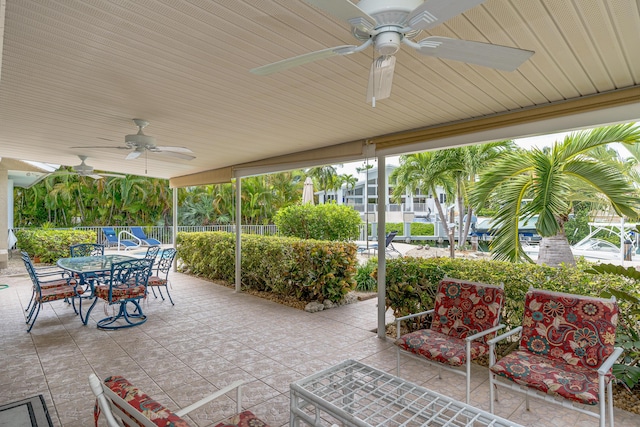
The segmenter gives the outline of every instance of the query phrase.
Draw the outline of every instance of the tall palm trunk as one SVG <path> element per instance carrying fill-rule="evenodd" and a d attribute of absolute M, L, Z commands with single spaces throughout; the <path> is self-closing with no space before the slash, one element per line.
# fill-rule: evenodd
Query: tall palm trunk
<path fill-rule="evenodd" d="M 563 231 L 554 236 L 546 237 L 542 237 L 540 244 L 537 264 L 541 265 L 545 264 L 552 267 L 557 267 L 564 263 L 566 265 L 575 266 L 576 264 L 569 242 Z"/>
<path fill-rule="evenodd" d="M 453 230 L 449 229 L 447 218 L 444 212 L 438 196 L 434 185 L 431 189 L 433 195 L 434 203 L 444 230 L 447 236 L 449 241 L 450 247 L 454 247 L 455 241 L 453 234 Z M 455 258 L 455 251 L 452 251 L 452 258 Z"/>

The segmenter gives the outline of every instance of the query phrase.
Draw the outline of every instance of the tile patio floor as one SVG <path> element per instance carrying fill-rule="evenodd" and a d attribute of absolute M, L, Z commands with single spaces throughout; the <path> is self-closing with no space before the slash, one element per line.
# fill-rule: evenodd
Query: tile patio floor
<path fill-rule="evenodd" d="M 391 342 L 378 339 L 372 331 L 376 326 L 376 299 L 312 314 L 286 307 L 179 273 L 171 273 L 172 293 L 176 305 L 151 298 L 142 305 L 149 319 L 144 325 L 126 330 L 106 332 L 96 329 L 96 321 L 105 316 L 102 303 L 98 303 L 87 326 L 83 326 L 71 307 L 62 302 L 46 304 L 30 334 L 26 333 L 24 309 L 30 297 L 31 285 L 27 276 L 0 277 L 0 283 L 9 284 L 9 288 L 0 290 L 1 342 L 0 405 L 38 394 L 44 395 L 55 426 L 76 427 L 93 425 L 93 399 L 88 384 L 88 375 L 94 371 L 101 378 L 114 374 L 125 376 L 153 397 L 173 408 L 182 407 L 239 378 L 247 382 L 243 389 L 243 404 L 274 427 L 289 425 L 289 383 L 348 358 L 355 359 L 390 372 L 395 373 L 396 354 Z M 597 426 L 597 419 L 535 400 L 531 401 L 531 412 L 526 412 L 522 398 L 502 390 L 497 414 L 526 426 Z M 403 360 L 402 376 L 414 382 L 458 399 L 464 399 L 464 377 L 444 372 L 442 380 L 437 377 L 437 371 L 411 360 Z M 191 418 L 195 426 L 206 426 L 235 412 L 230 397 L 221 402 L 195 412 Z M 474 366 L 472 404 L 488 410 L 488 374 L 485 368 Z M 640 427 L 640 416 L 616 409 L 616 427 Z"/>

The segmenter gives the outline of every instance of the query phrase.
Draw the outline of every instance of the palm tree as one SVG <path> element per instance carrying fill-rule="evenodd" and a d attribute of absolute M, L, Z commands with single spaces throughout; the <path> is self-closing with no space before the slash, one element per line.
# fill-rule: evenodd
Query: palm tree
<path fill-rule="evenodd" d="M 316 187 L 324 192 L 324 196 L 326 201 L 328 191 L 336 188 L 336 184 L 337 172 L 335 167 L 331 165 L 325 165 L 327 166 L 314 167 L 307 170 L 306 174 L 314 179 Z"/>
<path fill-rule="evenodd" d="M 536 229 L 542 237 L 538 263 L 556 266 L 562 263 L 573 265 L 575 261 L 563 228 L 572 210 L 572 201 L 596 195 L 601 200 L 605 201 L 620 215 L 635 219 L 638 215 L 638 200 L 635 188 L 628 177 L 616 166 L 609 162 L 603 162 L 594 157 L 594 149 L 615 142 L 630 144 L 640 142 L 640 129 L 632 124 L 625 124 L 598 128 L 570 134 L 561 142 L 555 142 L 550 149 L 534 149 L 524 152 L 520 151 L 503 153 L 495 163 L 482 174 L 479 181 L 472 191 L 472 203 L 477 207 L 481 207 L 491 194 L 496 194 L 502 204 L 494 220 L 494 226 L 497 231 L 492 244 L 492 250 L 496 259 L 515 261 L 531 260 L 523 251 L 519 239 L 519 221 L 527 221 L 538 215 Z M 525 204 L 525 199 L 532 200 Z"/>
<path fill-rule="evenodd" d="M 443 227 L 448 237 L 452 248 L 455 244 L 455 240 L 449 228 L 447 218 L 437 195 L 437 187 L 443 188 L 448 198 L 453 198 L 455 183 L 451 176 L 448 163 L 450 159 L 444 153 L 445 149 L 444 151 L 426 152 L 400 156 L 400 166 L 393 171 L 390 178 L 396 182 L 393 192 L 394 199 L 399 202 L 406 189 L 420 189 L 423 194 L 433 194 L 436 208 Z"/>

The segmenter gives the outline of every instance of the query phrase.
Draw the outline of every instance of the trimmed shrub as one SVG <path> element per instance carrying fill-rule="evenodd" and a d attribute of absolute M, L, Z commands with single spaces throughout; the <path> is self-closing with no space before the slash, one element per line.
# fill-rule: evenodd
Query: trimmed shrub
<path fill-rule="evenodd" d="M 289 206 L 279 210 L 275 216 L 274 221 L 281 235 L 291 237 L 297 237 L 303 239 L 329 240 L 334 241 L 358 239 L 361 221 L 358 213 L 350 207 L 330 203 L 328 204 L 316 205 L 306 204 Z"/>
<path fill-rule="evenodd" d="M 294 296 L 302 301 L 323 300 L 328 299 L 334 302 L 340 302 L 347 293 L 355 288 L 356 283 L 354 279 L 357 263 L 356 254 L 357 246 L 351 243 L 305 240 L 294 238 L 251 235 L 242 235 L 242 284 L 245 288 L 270 292 L 281 295 Z M 190 273 L 213 280 L 222 280 L 231 283 L 235 281 L 235 234 L 223 232 L 205 232 L 201 233 L 178 233 L 177 239 L 179 256 L 185 269 Z"/>
<path fill-rule="evenodd" d="M 424 223 L 412 222 L 410 228 L 412 236 L 432 236 L 435 234 L 434 223 Z M 385 223 L 385 231 L 387 234 L 392 231 L 398 231 L 398 234 L 402 235 L 404 232 L 404 223 Z"/>
<path fill-rule="evenodd" d="M 27 252 L 31 258 L 39 258 L 40 262 L 52 264 L 61 258 L 70 257 L 70 253 L 69 246 L 82 243 L 94 243 L 98 240 L 95 231 L 45 229 L 20 229 L 15 231 L 17 239 L 17 244 L 20 249 Z"/>

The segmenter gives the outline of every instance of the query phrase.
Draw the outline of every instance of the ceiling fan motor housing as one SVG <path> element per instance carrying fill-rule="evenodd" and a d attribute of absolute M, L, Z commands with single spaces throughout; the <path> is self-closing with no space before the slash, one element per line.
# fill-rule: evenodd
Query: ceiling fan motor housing
<path fill-rule="evenodd" d="M 391 31 L 384 31 L 376 35 L 374 43 L 375 50 L 381 55 L 387 55 L 385 56 L 393 55 L 399 50 L 402 36 L 398 31 L 389 30 Z"/>
<path fill-rule="evenodd" d="M 155 138 L 150 136 L 145 135 L 139 132 L 140 133 L 128 135 L 125 136 L 125 143 L 130 146 L 135 147 L 151 147 L 155 145 Z"/>

